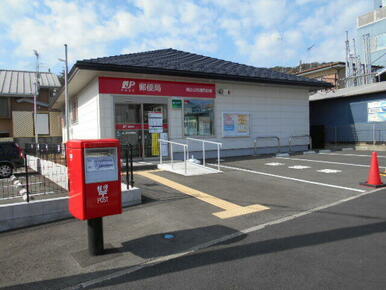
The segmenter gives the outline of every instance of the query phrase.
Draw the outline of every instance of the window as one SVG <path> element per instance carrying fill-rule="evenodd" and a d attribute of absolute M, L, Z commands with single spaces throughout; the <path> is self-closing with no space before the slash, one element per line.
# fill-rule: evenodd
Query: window
<path fill-rule="evenodd" d="M 37 125 L 36 126 L 37 132 L 38 134 L 47 135 L 49 134 L 49 115 L 45 113 L 38 113 L 36 116 Z"/>
<path fill-rule="evenodd" d="M 77 123 L 78 121 L 78 99 L 77 97 L 73 97 L 72 100 L 71 105 L 72 103 L 71 112 L 71 117 L 72 123 Z"/>
<path fill-rule="evenodd" d="M 9 118 L 10 116 L 9 100 L 8 98 L 4 98 L 0 97 L 0 118 Z"/>
<path fill-rule="evenodd" d="M 214 135 L 214 100 L 190 99 L 184 99 L 184 132 L 185 136 L 210 136 Z"/>
<path fill-rule="evenodd" d="M 386 49 L 386 33 L 381 34 L 377 35 L 372 39 L 372 51 L 377 51 L 381 50 Z"/>

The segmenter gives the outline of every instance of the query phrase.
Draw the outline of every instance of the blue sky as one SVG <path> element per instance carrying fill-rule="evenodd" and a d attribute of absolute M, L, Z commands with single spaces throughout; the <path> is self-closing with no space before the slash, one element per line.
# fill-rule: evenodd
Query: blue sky
<path fill-rule="evenodd" d="M 63 64 L 57 60 L 64 57 L 63 43 L 68 43 L 70 63 L 83 59 L 165 48 L 173 48 L 261 67 L 269 67 L 278 65 L 295 66 L 300 60 L 304 62 L 317 61 L 335 61 L 344 60 L 344 49 L 345 31 L 348 30 L 351 38 L 355 37 L 356 17 L 372 10 L 373 0 L 172 0 L 4 0 L 0 0 L 0 37 L 2 44 L 0 48 L 0 69 L 10 69 L 33 70 L 35 67 L 33 49 L 40 52 L 41 70 L 59 72 L 63 69 Z"/>

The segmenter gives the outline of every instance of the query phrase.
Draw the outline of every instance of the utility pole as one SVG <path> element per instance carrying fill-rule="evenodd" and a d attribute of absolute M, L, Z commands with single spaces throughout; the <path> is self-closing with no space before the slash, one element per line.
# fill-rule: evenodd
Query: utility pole
<path fill-rule="evenodd" d="M 35 140 L 35 144 L 38 144 L 38 139 L 37 120 L 37 100 L 39 93 L 39 53 L 35 50 L 34 49 L 34 53 L 36 57 L 36 62 L 35 81 L 34 100 L 34 130 Z"/>
<path fill-rule="evenodd" d="M 64 44 L 65 50 L 65 109 L 66 127 L 67 141 L 70 140 L 70 130 L 69 109 L 68 90 L 68 63 L 67 48 L 67 44 Z"/>
<path fill-rule="evenodd" d="M 57 60 L 64 62 L 65 66 L 65 70 L 64 74 L 65 84 L 64 90 L 65 96 L 65 114 L 66 134 L 66 141 L 69 141 L 70 139 L 70 129 L 69 110 L 68 90 L 68 61 L 67 44 L 64 44 L 65 52 L 65 59 L 58 58 L 60 59 Z"/>

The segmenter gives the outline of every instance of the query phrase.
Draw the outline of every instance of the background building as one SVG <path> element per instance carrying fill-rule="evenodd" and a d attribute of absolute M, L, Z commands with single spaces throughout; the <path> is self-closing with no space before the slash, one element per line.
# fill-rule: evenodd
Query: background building
<path fill-rule="evenodd" d="M 61 143 L 61 135 L 60 112 L 48 109 L 50 100 L 61 86 L 58 78 L 55 74 L 48 72 L 40 72 L 39 82 L 40 86 L 37 102 L 37 124 L 34 123 L 33 108 L 33 98 L 35 91 L 35 72 L 27 71 L 0 70 L 0 138 L 10 138 L 22 145 L 25 143 L 34 143 L 34 129 L 37 125 L 40 143 Z"/>
<path fill-rule="evenodd" d="M 365 57 L 366 53 L 366 49 L 365 40 L 366 35 L 370 36 L 369 46 L 371 64 L 386 67 L 386 0 L 374 0 L 374 10 L 358 17 L 357 22 L 357 47 L 359 48 L 358 52 L 361 58 L 362 63 L 366 63 Z"/>
<path fill-rule="evenodd" d="M 386 144 L 386 82 L 378 82 L 363 86 L 346 88 L 334 91 L 326 92 L 320 91 L 310 97 L 310 117 L 311 133 L 315 147 L 323 148 L 326 145 L 345 143 L 356 144 Z"/>
<path fill-rule="evenodd" d="M 331 83 L 334 88 L 343 88 L 345 84 L 344 80 L 346 75 L 345 62 L 331 62 L 333 63 L 324 64 L 320 66 L 304 70 L 300 72 L 296 73 L 296 75 L 316 79 L 327 82 Z"/>

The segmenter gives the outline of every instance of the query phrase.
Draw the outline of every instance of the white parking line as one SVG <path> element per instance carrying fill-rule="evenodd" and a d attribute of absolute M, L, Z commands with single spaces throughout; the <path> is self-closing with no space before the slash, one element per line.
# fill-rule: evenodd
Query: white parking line
<path fill-rule="evenodd" d="M 349 163 L 336 162 L 330 161 L 314 160 L 299 158 L 291 158 L 281 157 L 277 157 L 275 158 L 282 159 L 297 161 L 304 161 L 308 162 L 323 163 L 331 164 L 344 165 L 348 166 L 363 167 L 370 167 L 370 165 L 355 164 Z M 386 167 L 379 166 L 381 167 L 379 168 L 386 168 Z"/>
<path fill-rule="evenodd" d="M 362 157 L 366 157 L 371 158 L 371 155 L 355 154 L 350 154 L 334 153 L 318 153 L 321 155 L 330 155 L 345 156 L 349 156 Z M 386 156 L 380 155 L 377 156 L 380 158 L 386 158 Z"/>
<path fill-rule="evenodd" d="M 271 162 L 269 163 L 265 163 L 265 165 L 272 166 L 281 166 L 285 164 L 283 163 L 275 162 Z"/>
<path fill-rule="evenodd" d="M 317 172 L 325 173 L 329 174 L 332 173 L 336 174 L 334 173 L 338 173 L 342 172 L 342 170 L 330 169 L 324 169 L 320 170 L 317 170 Z"/>
<path fill-rule="evenodd" d="M 219 166 L 224 168 L 241 171 L 250 173 L 262 175 L 279 178 L 289 180 L 295 181 L 312 184 L 322 186 L 336 188 L 341 189 L 358 192 L 366 192 L 366 190 L 363 190 L 355 188 L 346 187 L 335 185 L 324 183 L 313 181 L 295 178 L 284 176 L 273 174 L 262 172 L 246 169 L 231 166 L 221 165 Z M 208 164 L 212 166 L 217 166 L 217 164 Z"/>
<path fill-rule="evenodd" d="M 310 166 L 298 165 L 294 165 L 296 166 L 290 166 L 287 168 L 299 170 L 311 168 Z"/>

